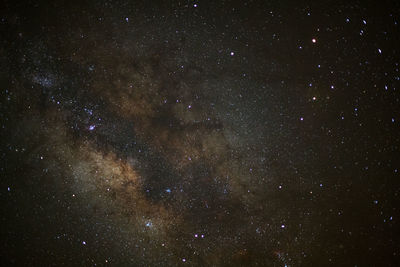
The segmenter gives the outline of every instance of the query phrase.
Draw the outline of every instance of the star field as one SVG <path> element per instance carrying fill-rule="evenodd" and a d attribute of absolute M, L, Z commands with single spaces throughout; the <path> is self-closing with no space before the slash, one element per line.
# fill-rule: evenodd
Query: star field
<path fill-rule="evenodd" d="M 281 1 L 85 1 L 79 4 L 55 1 L 6 1 L 0 7 L 0 140 L 1 264 L 7 266 L 399 266 L 399 181 L 400 109 L 399 5 L 396 1 L 317 2 L 313 3 Z"/>

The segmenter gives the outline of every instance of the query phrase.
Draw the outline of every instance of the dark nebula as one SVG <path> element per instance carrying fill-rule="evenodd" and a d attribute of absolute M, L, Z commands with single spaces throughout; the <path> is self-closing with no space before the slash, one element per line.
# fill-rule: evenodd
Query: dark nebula
<path fill-rule="evenodd" d="M 0 8 L 0 146 L 1 266 L 387 266 L 400 266 L 399 196 L 400 96 L 400 4 L 396 1 L 315 1 L 311 3 L 287 1 L 29 1 L 4 0 Z"/>

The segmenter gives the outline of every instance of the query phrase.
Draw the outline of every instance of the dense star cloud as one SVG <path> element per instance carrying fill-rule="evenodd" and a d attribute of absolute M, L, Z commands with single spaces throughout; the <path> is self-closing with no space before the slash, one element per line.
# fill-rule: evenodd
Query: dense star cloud
<path fill-rule="evenodd" d="M 1 263 L 8 266 L 177 266 L 396 266 L 400 264 L 398 211 L 399 183 L 400 106 L 399 5 L 396 1 L 339 3 L 326 1 L 311 4 L 279 1 L 88 1 L 78 4 L 55 1 L 7 1 L 0 8 L 0 137 Z"/>

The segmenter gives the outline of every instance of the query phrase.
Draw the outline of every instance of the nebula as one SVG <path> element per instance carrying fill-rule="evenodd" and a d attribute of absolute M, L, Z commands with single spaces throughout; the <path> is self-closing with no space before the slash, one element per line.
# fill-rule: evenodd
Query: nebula
<path fill-rule="evenodd" d="M 398 31 L 394 3 L 380 6 L 336 3 L 308 5 L 226 1 L 204 2 L 87 1 L 82 4 L 6 1 L 0 15 L 3 37 L 0 41 L 0 113 L 1 167 L 0 194 L 2 206 L 1 255 L 5 265 L 50 266 L 87 266 L 91 265 L 138 266 L 311 266 L 376 265 L 395 266 L 398 261 L 396 202 L 399 166 L 396 162 L 398 135 L 397 47 L 393 36 Z"/>

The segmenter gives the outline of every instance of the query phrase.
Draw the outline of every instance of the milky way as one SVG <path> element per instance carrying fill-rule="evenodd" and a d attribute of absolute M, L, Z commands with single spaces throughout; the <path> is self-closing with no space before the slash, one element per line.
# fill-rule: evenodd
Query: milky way
<path fill-rule="evenodd" d="M 399 5 L 391 2 L 342 4 L 327 2 L 310 5 L 278 1 L 268 4 L 261 1 L 163 1 L 90 1 L 80 4 L 39 1 L 5 1 L 5 8 L 1 9 L 0 73 L 1 85 L 1 172 L 0 189 L 2 217 L 1 261 L 8 265 L 45 266 L 104 266 L 396 266 L 399 262 L 399 234 L 397 201 L 400 187 L 398 172 L 400 107 L 399 102 Z"/>

